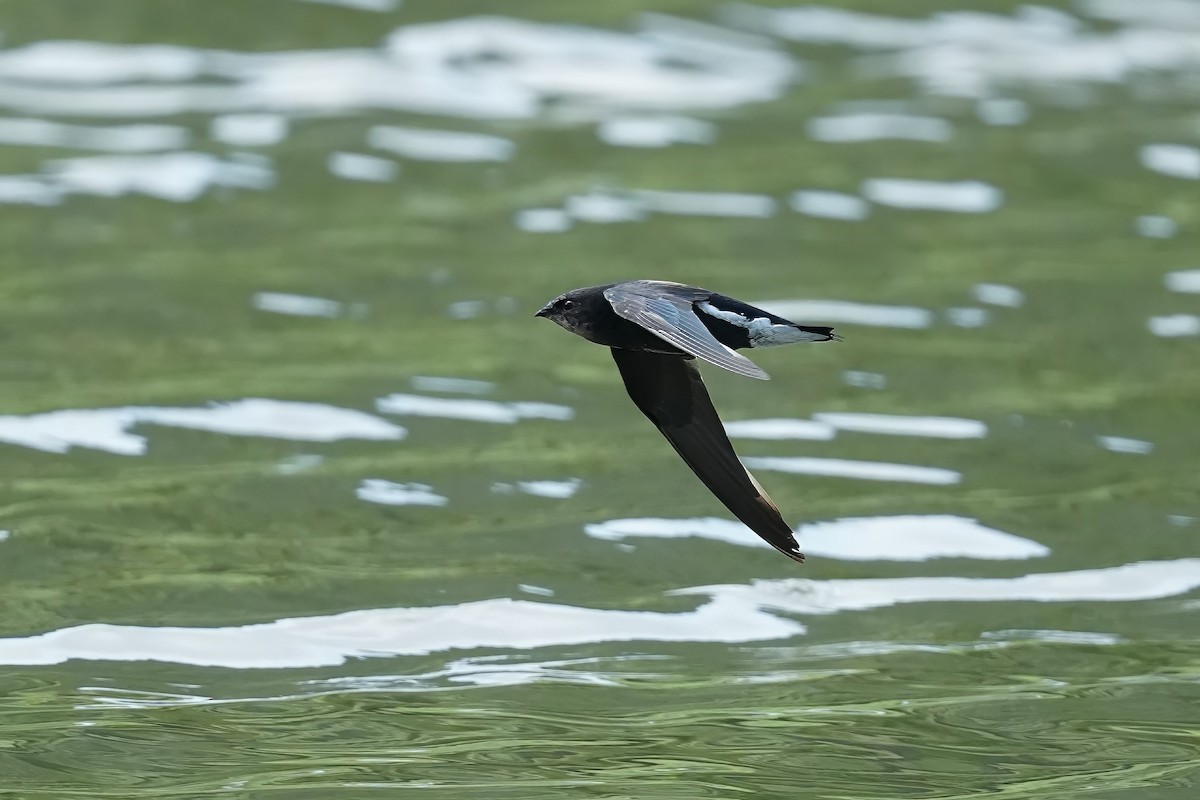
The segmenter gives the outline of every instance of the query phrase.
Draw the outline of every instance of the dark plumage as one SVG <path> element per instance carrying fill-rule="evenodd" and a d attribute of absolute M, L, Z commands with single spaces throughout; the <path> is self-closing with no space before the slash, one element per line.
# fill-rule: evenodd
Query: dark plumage
<path fill-rule="evenodd" d="M 829 327 L 802 326 L 721 294 L 681 284 L 660 281 L 640 280 L 571 290 L 546 304 L 537 314 L 592 342 L 610 347 L 631 399 L 657 427 L 711 492 L 740 520 L 779 551 L 799 562 L 804 560 L 790 528 L 771 499 L 736 456 L 693 360 L 697 357 L 741 375 L 766 380 L 767 374 L 735 350 L 805 341 L 826 341 L 838 338 Z"/>

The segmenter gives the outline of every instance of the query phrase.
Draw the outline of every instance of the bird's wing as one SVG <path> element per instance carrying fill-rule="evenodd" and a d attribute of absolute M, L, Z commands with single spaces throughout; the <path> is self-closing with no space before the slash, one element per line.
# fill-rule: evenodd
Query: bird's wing
<path fill-rule="evenodd" d="M 798 562 L 803 562 L 804 558 L 790 528 L 773 502 L 737 457 L 693 361 L 676 356 L 613 348 L 612 352 L 630 397 L 638 407 L 658 428 L 685 462 L 708 488 L 734 515 L 773 547 Z"/>
<path fill-rule="evenodd" d="M 696 315 L 693 306 L 694 298 L 671 290 L 691 288 L 670 284 L 636 281 L 612 286 L 604 291 L 604 297 L 619 316 L 638 325 L 663 340 L 693 356 L 703 359 L 717 366 L 747 377 L 766 380 L 770 377 L 753 362 L 721 343 Z M 707 294 L 696 290 L 700 298 Z"/>

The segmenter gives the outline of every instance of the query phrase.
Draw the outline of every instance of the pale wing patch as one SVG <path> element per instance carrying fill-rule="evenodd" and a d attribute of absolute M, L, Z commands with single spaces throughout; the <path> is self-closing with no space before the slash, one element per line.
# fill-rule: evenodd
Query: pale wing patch
<path fill-rule="evenodd" d="M 796 326 L 773 323 L 769 318 L 764 317 L 750 318 L 736 312 L 721 309 L 706 300 L 696 304 L 701 311 L 726 322 L 746 330 L 752 347 L 772 346 L 810 341 L 823 341 L 828 337 L 805 331 Z"/>
<path fill-rule="evenodd" d="M 642 292 L 637 284 L 618 285 L 605 290 L 604 295 L 618 315 L 642 327 L 656 336 L 688 353 L 734 373 L 753 378 L 765 380 L 770 377 L 751 361 L 726 346 L 716 339 L 694 312 L 691 299 L 670 297 L 659 293 L 653 287 L 660 282 L 647 282 Z"/>

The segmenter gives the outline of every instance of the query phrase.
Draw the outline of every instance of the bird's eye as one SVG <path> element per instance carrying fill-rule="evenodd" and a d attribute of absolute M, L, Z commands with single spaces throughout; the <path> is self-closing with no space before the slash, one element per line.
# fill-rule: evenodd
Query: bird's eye
<path fill-rule="evenodd" d="M 562 309 L 567 310 L 573 308 L 574 304 L 573 300 L 569 299 L 562 300 Z"/>

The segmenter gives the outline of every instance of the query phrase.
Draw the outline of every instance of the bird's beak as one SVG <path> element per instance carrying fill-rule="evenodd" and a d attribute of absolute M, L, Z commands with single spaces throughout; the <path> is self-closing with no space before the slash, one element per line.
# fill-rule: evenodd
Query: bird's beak
<path fill-rule="evenodd" d="M 535 313 L 535 317 L 547 317 L 551 310 L 549 305 L 547 305 L 542 307 L 539 311 Z"/>

